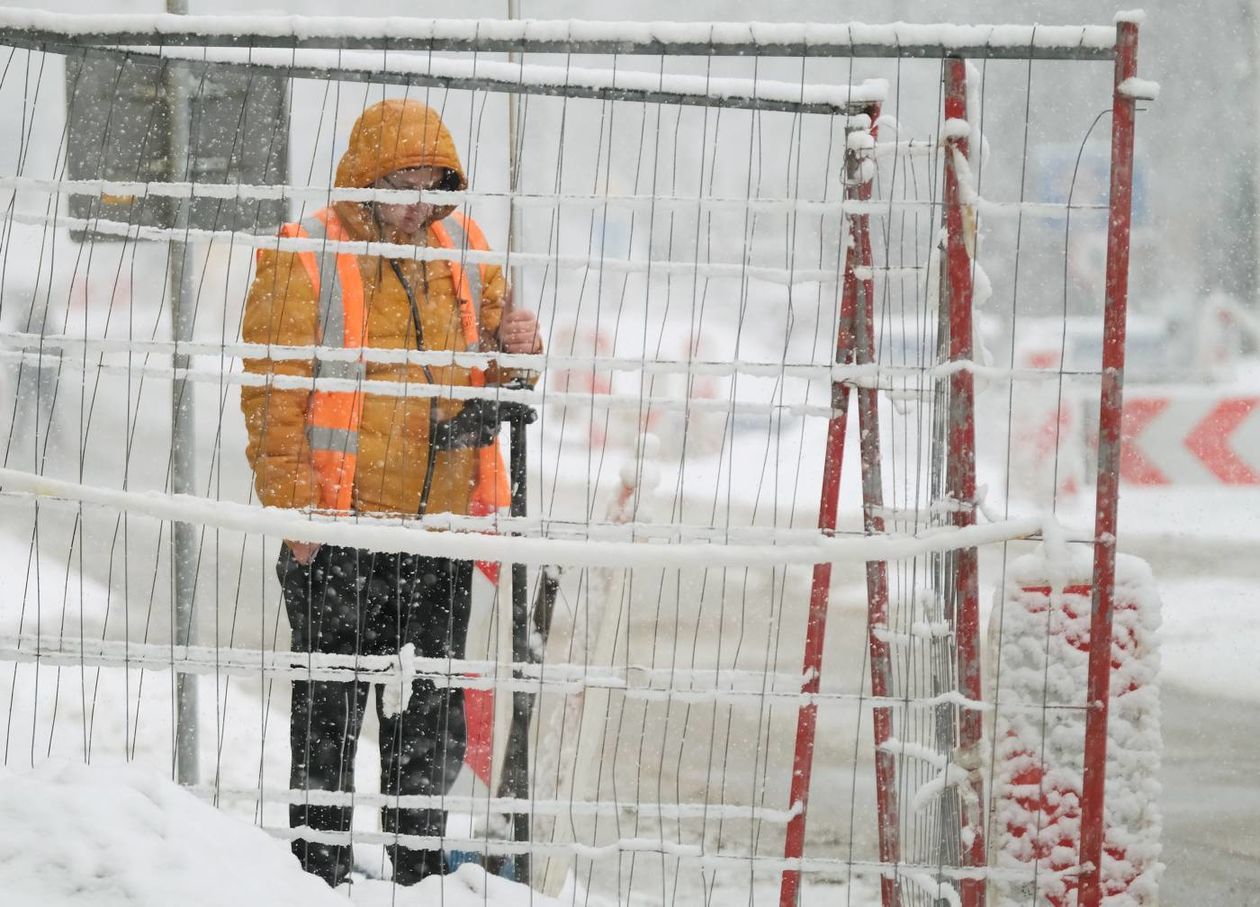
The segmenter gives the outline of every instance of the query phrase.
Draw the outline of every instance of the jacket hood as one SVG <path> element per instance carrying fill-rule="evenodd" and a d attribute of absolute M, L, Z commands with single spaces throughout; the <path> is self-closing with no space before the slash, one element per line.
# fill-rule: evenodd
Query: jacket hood
<path fill-rule="evenodd" d="M 467 188 L 467 180 L 450 133 L 435 110 L 416 100 L 389 99 L 365 109 L 352 128 L 347 149 L 338 163 L 335 185 L 340 188 L 369 188 L 380 178 L 395 171 L 423 166 L 440 167 L 457 172 L 461 190 Z"/>

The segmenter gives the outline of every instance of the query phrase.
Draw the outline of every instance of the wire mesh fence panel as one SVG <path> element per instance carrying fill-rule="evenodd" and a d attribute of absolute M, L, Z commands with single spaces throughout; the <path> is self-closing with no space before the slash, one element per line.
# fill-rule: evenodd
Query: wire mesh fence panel
<path fill-rule="evenodd" d="M 1045 903 L 1038 879 L 1071 888 L 1090 870 L 1007 853 L 1012 834 L 993 810 L 1007 783 L 990 725 L 1002 722 L 1003 596 L 987 617 L 1000 644 L 987 651 L 980 616 L 1015 556 L 1042 545 L 1052 567 L 1080 542 L 1115 549 L 1088 521 L 1114 507 L 1107 398 L 1098 409 L 1102 315 L 1125 301 L 1102 272 L 1114 255 L 1116 194 L 1086 181 L 1092 163 L 1124 161 L 1098 124 L 1125 95 L 1093 63 L 1117 58 L 1117 28 L 394 22 L 389 33 L 353 20 L 273 21 L 0 14 L 0 103 L 18 126 L 0 170 L 0 404 L 7 433 L 0 483 L 9 592 L 0 606 L 5 765 L 124 759 L 170 775 L 227 811 L 290 841 L 306 867 L 336 884 L 350 877 L 408 882 L 468 860 L 580 903 Z M 1036 718 L 1085 710 L 1085 669 L 1068 656 L 1075 684 L 1008 707 Z"/>

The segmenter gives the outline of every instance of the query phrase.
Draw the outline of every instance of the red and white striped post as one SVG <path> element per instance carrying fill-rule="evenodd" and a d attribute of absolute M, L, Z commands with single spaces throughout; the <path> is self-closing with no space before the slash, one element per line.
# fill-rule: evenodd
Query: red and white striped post
<path fill-rule="evenodd" d="M 1100 875 L 1104 835 L 1107 734 L 1115 580 L 1116 539 L 1122 432 L 1122 400 L 1130 243 L 1135 99 L 1121 87 L 1137 73 L 1138 22 L 1118 21 L 1113 94 L 1111 163 L 1097 475 L 1096 519 L 1087 690 L 1088 706 L 1085 735 L 1080 854 L 1079 907 L 1099 907 L 1101 900 Z"/>
<path fill-rule="evenodd" d="M 850 247 L 846 252 L 835 360 L 842 365 L 871 360 L 873 356 L 873 285 L 869 276 L 860 280 L 855 269 L 872 264 L 868 214 L 856 214 L 850 219 Z M 817 720 L 817 703 L 808 698 L 799 709 L 789 803 L 795 812 L 786 829 L 785 858 L 798 861 L 803 855 L 807 812 Z M 832 413 L 828 426 L 818 524 L 823 533 L 835 532 L 849 398 L 849 386 L 836 380 L 832 384 Z M 811 696 L 819 693 L 832 564 L 818 563 L 814 567 L 804 649 L 802 693 Z M 865 516 L 867 531 L 882 531 L 882 520 L 878 517 L 879 485 L 879 454 L 877 390 L 872 388 L 859 397 Z M 879 840 L 881 862 L 892 863 L 898 858 L 897 813 L 893 755 L 877 749 L 877 793 L 880 817 Z M 867 568 L 871 626 L 887 627 L 887 581 L 885 564 L 872 562 Z M 864 157 L 851 145 L 846 152 L 846 198 L 870 200 L 871 182 L 863 167 Z M 873 695 L 887 696 L 890 674 L 888 646 L 871 633 Z M 800 871 L 789 867 L 783 871 L 779 907 L 795 907 L 800 893 Z M 887 708 L 875 709 L 876 744 L 886 741 L 892 732 Z M 893 878 L 881 880 L 884 907 L 896 907 L 898 901 Z M 874 103 L 866 111 L 870 123 L 869 133 L 873 138 L 880 105 Z M 874 506 L 871 502 L 872 491 L 877 495 Z"/>
<path fill-rule="evenodd" d="M 968 156 L 967 109 L 966 61 L 956 58 L 945 60 L 944 116 L 945 120 L 944 210 L 946 225 L 946 284 L 948 296 L 949 361 L 966 363 L 973 359 L 973 263 L 966 232 L 974 228 L 974 221 L 968 224 L 959 171 L 970 172 L 965 162 Z M 973 373 L 964 367 L 950 377 L 946 482 L 948 496 L 959 505 L 953 514 L 953 524 L 961 528 L 975 524 L 976 477 L 975 468 L 975 398 Z M 978 555 L 975 547 L 953 551 L 954 630 L 956 635 L 959 692 L 972 702 L 982 699 L 978 586 Z M 979 771 L 979 748 L 983 727 L 980 713 L 973 708 L 964 708 L 959 718 L 958 759 L 971 774 L 971 787 L 975 798 L 970 821 L 964 812 L 961 821 L 970 834 L 963 836 L 962 864 L 978 868 L 987 864 L 983 819 L 984 790 Z M 979 907 L 985 903 L 985 880 L 972 878 L 960 882 L 963 907 Z"/>

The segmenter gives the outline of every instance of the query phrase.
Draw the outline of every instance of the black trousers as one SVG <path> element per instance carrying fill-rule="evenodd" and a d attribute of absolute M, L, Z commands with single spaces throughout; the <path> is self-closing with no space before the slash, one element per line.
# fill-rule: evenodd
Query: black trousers
<path fill-rule="evenodd" d="M 417 657 L 464 657 L 471 598 L 472 562 L 322 546 L 309 566 L 299 564 L 284 545 L 277 566 L 292 634 L 294 652 L 375 655 L 396 654 L 404 644 L 413 643 Z M 380 724 L 381 790 L 389 794 L 441 795 L 449 792 L 463 763 L 466 731 L 462 690 L 436 688 L 429 679 L 416 680 L 407 707 L 394 716 L 384 713 L 381 684 L 376 687 L 376 708 Z M 354 758 L 368 696 L 368 682 L 294 681 L 290 724 L 292 790 L 354 791 Z M 349 846 L 297 839 L 292 846 L 303 867 L 335 887 L 347 879 L 353 861 Z M 382 809 L 382 825 L 387 834 L 444 835 L 446 812 L 438 809 L 400 809 L 387 806 Z M 388 846 L 396 882 L 409 885 L 443 869 L 441 852 Z M 290 826 L 343 832 L 350 831 L 352 807 L 298 804 L 290 806 Z"/>

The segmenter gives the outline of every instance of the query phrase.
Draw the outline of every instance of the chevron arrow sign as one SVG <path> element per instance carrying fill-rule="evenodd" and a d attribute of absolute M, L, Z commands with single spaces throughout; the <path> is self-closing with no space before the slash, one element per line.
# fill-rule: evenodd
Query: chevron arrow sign
<path fill-rule="evenodd" d="M 1260 485 L 1260 397 L 1137 397 L 1125 400 L 1122 429 L 1123 445 L 1120 467 L 1121 481 L 1141 485 L 1196 484 Z"/>

